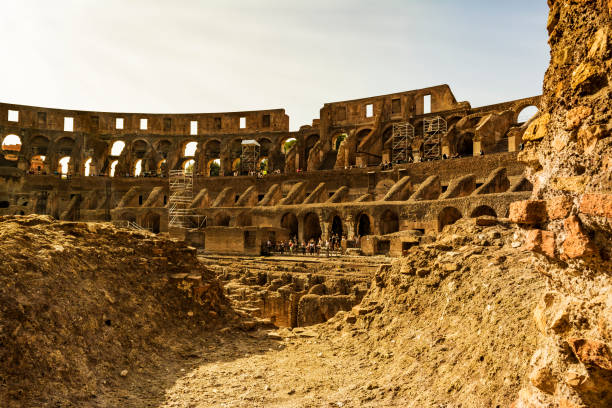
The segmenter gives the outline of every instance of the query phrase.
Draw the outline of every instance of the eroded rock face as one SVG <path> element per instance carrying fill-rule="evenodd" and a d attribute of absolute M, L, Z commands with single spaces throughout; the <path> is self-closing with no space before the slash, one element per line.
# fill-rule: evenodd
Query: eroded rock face
<path fill-rule="evenodd" d="M 524 139 L 526 147 L 519 157 L 529 165 L 529 176 L 535 187 L 533 201 L 515 204 L 511 217 L 515 222 L 538 221 L 541 232 L 531 230 L 524 248 L 545 254 L 549 261 L 539 268 L 549 279 L 550 291 L 546 292 L 534 312 L 534 318 L 541 335 L 530 365 L 529 383 L 520 392 L 514 407 L 612 407 L 612 369 L 609 350 L 612 338 L 612 282 L 610 274 L 612 270 L 612 140 L 611 33 L 611 18 L 612 2 L 605 0 L 549 0 L 550 12 L 547 28 L 550 34 L 551 62 L 545 78 L 542 112 L 539 118 L 533 121 Z M 534 202 L 545 203 L 544 219 L 540 208 L 534 212 Z"/>

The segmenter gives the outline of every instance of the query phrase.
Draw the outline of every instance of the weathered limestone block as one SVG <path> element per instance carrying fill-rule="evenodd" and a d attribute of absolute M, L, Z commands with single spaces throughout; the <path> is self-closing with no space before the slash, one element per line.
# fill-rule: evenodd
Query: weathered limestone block
<path fill-rule="evenodd" d="M 566 130 L 572 130 L 578 128 L 581 124 L 583 120 L 590 116 L 592 112 L 592 108 L 585 106 L 579 106 L 568 111 L 566 118 Z"/>
<path fill-rule="evenodd" d="M 535 229 L 528 231 L 522 249 L 539 253 L 543 254 L 553 259 L 555 255 L 555 235 L 553 232 Z"/>
<path fill-rule="evenodd" d="M 438 175 L 434 175 L 429 177 L 422 183 L 419 186 L 409 199 L 409 201 L 435 200 L 440 196 L 441 192 L 441 188 L 440 179 Z"/>
<path fill-rule="evenodd" d="M 134 186 L 129 189 L 127 193 L 123 195 L 120 201 L 117 205 L 116 208 L 132 207 L 135 205 L 132 205 L 134 200 L 139 194 L 139 187 Z"/>
<path fill-rule="evenodd" d="M 556 196 L 550 199 L 546 200 L 546 206 L 548 219 L 553 220 L 560 219 L 564 219 L 568 217 L 572 208 L 573 204 L 573 200 L 570 196 L 560 195 L 561 196 Z"/>
<path fill-rule="evenodd" d="M 546 221 L 546 202 L 542 200 L 526 200 L 524 201 L 518 201 L 510 204 L 510 212 L 509 217 L 512 222 L 520 224 L 537 224 Z"/>
<path fill-rule="evenodd" d="M 440 199 L 447 199 L 459 197 L 469 196 L 476 188 L 476 176 L 473 174 L 468 174 L 468 175 L 452 180 L 447 189 L 440 197 Z"/>
<path fill-rule="evenodd" d="M 563 244 L 563 254 L 565 258 L 576 258 L 589 256 L 595 254 L 596 250 L 588 235 L 584 231 L 580 223 L 579 217 L 571 216 L 565 220 L 564 225 L 566 234 L 566 238 Z"/>
<path fill-rule="evenodd" d="M 612 194 L 592 193 L 587 193 L 582 196 L 580 203 L 580 212 L 586 214 L 606 217 L 608 218 L 612 218 Z"/>
<path fill-rule="evenodd" d="M 580 338 L 570 338 L 568 342 L 577 359 L 583 364 L 587 366 L 595 366 L 608 371 L 612 371 L 612 356 L 607 344 L 597 340 Z"/>
<path fill-rule="evenodd" d="M 547 113 L 542 115 L 531 123 L 525 132 L 523 136 L 523 142 L 531 142 L 540 140 L 544 138 L 546 134 L 548 125 L 550 121 L 550 114 Z"/>

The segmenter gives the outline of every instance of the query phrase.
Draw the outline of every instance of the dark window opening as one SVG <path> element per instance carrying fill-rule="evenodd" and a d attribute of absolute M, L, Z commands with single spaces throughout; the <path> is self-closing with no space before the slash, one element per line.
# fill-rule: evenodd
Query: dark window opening
<path fill-rule="evenodd" d="M 97 116 L 91 116 L 91 128 L 94 129 L 98 129 L 99 127 L 99 117 Z"/>
<path fill-rule="evenodd" d="M 262 120 L 262 127 L 267 128 L 268 126 L 269 128 L 271 123 L 270 119 L 270 115 L 268 114 L 264 114 Z"/>
<path fill-rule="evenodd" d="M 222 122 L 220 117 L 215 117 L 214 120 L 214 129 L 221 129 L 222 127 Z"/>
<path fill-rule="evenodd" d="M 398 97 L 397 99 L 392 99 L 392 114 L 397 114 L 401 113 L 401 101 Z"/>
<path fill-rule="evenodd" d="M 9 201 L 0 201 L 0 208 L 8 208 L 10 205 Z"/>
<path fill-rule="evenodd" d="M 266 195 L 262 194 L 259 194 L 258 197 L 258 201 L 261 201 L 264 197 Z"/>
<path fill-rule="evenodd" d="M 244 243 L 246 248 L 251 248 L 255 247 L 256 241 L 256 235 L 254 231 L 245 231 L 244 234 Z"/>
<path fill-rule="evenodd" d="M 238 201 L 240 197 L 241 196 L 237 194 L 236 196 L 235 194 L 235 202 L 239 202 Z"/>
<path fill-rule="evenodd" d="M 165 194 L 163 197 L 163 204 L 166 205 L 167 203 L 167 197 Z"/>
<path fill-rule="evenodd" d="M 45 125 L 46 127 L 47 117 L 47 116 L 45 112 L 38 112 L 37 115 L 38 126 L 44 127 Z"/>
<path fill-rule="evenodd" d="M 143 196 L 141 195 L 139 195 L 139 205 L 142 205 L 143 203 Z"/>
<path fill-rule="evenodd" d="M 340 121 L 345 120 L 346 120 L 347 114 L 347 112 L 346 107 L 338 107 L 336 113 L 336 119 Z"/>
<path fill-rule="evenodd" d="M 170 131 L 172 128 L 172 119 L 170 118 L 164 118 L 163 123 L 164 131 Z"/>
<path fill-rule="evenodd" d="M 446 192 L 448 188 L 448 187 L 447 185 L 443 185 L 442 188 L 442 192 Z"/>

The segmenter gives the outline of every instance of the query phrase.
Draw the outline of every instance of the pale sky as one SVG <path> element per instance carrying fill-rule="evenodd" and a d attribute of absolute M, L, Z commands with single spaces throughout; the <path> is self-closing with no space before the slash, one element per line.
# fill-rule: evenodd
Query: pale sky
<path fill-rule="evenodd" d="M 317 118 L 323 103 L 409 90 L 448 83 L 459 101 L 469 100 L 474 107 L 541 94 L 543 77 L 549 60 L 546 26 L 548 8 L 544 0 L 203 0 L 0 0 L 0 40 L 2 60 L 0 67 L 0 102 L 48 107 L 119 112 L 167 113 L 216 112 L 285 108 L 293 131 Z"/>

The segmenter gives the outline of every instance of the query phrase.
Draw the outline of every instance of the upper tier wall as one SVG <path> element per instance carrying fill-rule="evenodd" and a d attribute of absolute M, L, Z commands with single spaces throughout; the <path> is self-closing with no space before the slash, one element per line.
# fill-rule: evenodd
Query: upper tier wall
<path fill-rule="evenodd" d="M 192 134 L 192 121 L 198 122 L 195 134 L 204 134 L 251 133 L 261 131 L 289 131 L 289 118 L 284 109 L 217 113 L 169 114 L 102 112 L 55 109 L 13 104 L 0 103 L 0 125 L 8 125 L 37 130 L 65 131 L 65 118 L 73 118 L 73 124 L 72 131 L 99 134 L 109 133 L 120 134 L 152 134 L 185 135 Z M 9 111 L 18 111 L 18 121 L 9 120 Z M 145 129 L 141 129 L 141 119 L 147 119 L 147 125 Z M 116 119 L 123 119 L 123 128 L 118 128 Z M 245 126 L 241 128 L 241 118 L 244 118 Z"/>

